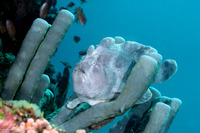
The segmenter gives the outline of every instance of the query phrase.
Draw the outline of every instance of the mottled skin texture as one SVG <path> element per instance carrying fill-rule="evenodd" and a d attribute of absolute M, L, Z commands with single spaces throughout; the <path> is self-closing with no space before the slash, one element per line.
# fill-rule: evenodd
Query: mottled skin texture
<path fill-rule="evenodd" d="M 76 66 L 72 73 L 73 85 L 74 92 L 77 94 L 78 98 L 68 103 L 68 108 L 73 108 L 80 103 L 84 102 L 88 103 L 92 105 L 102 102 L 110 101 L 113 97 L 120 93 L 125 85 L 127 79 L 131 70 L 142 55 L 148 55 L 152 53 L 158 53 L 154 48 L 140 44 L 135 42 L 127 41 L 120 37 L 110 38 L 112 37 L 107 37 L 102 40 L 99 45 L 96 46 L 96 48 L 92 45 L 88 48 L 87 53 L 82 59 Z M 148 91 L 139 103 L 146 101 L 151 97 L 150 91 Z M 163 76 L 163 70 L 158 77 L 154 78 L 160 82 L 167 80 Z M 169 79 L 174 71 L 167 74 Z M 165 68 L 166 64 L 164 67 L 165 71 L 169 68 Z M 168 66 L 171 66 L 170 62 Z M 176 71 L 176 66 L 175 69 Z"/>

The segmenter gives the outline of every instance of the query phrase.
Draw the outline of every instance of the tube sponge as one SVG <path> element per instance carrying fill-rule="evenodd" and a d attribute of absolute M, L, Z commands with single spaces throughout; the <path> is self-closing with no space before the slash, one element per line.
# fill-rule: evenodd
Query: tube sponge
<path fill-rule="evenodd" d="M 169 114 L 171 110 L 170 106 L 167 105 L 161 102 L 158 102 L 155 106 L 155 107 L 152 112 L 148 123 L 147 124 L 147 125 L 144 130 L 143 133 L 160 133 L 162 129 L 162 128 L 166 123 L 168 119 Z"/>
<path fill-rule="evenodd" d="M 7 78 L 5 82 L 4 88 L 1 95 L 2 99 L 7 100 L 13 99 L 17 90 L 20 85 L 22 81 L 29 64 L 31 61 L 31 60 L 36 52 L 36 51 L 44 37 L 49 27 L 48 23 L 45 20 L 37 18 L 33 23 L 24 40 L 21 47 L 19 52 L 12 66 L 9 71 Z"/>
<path fill-rule="evenodd" d="M 49 86 L 50 84 L 50 80 L 48 76 L 49 75 L 43 74 L 42 74 L 41 78 L 37 87 L 34 94 L 33 95 L 32 100 L 31 98 L 31 103 L 34 103 L 38 105 L 39 106 L 40 105 L 40 101 L 42 98 L 46 90 Z"/>
<path fill-rule="evenodd" d="M 149 56 L 145 55 L 139 59 L 139 60 L 132 70 L 130 75 L 122 92 L 116 100 L 111 102 L 103 103 L 98 104 L 93 106 L 75 117 L 68 121 L 58 126 L 58 127 L 67 131 L 68 132 L 75 132 L 76 129 L 86 128 L 90 126 L 91 124 L 101 122 L 101 121 L 111 117 L 122 115 L 124 113 L 139 100 L 148 88 L 151 83 L 155 73 L 157 70 L 157 63 L 155 59 Z M 62 115 L 62 112 L 58 114 L 54 117 L 59 117 L 59 115 Z M 57 125 L 56 121 L 50 121 Z M 131 93 L 134 92 L 136 93 Z M 82 120 L 84 121 L 79 121 Z"/>
<path fill-rule="evenodd" d="M 2 92 L 1 97 L 5 100 L 9 100 L 14 98 L 17 100 L 25 100 L 30 101 L 38 85 L 42 75 L 48 62 L 49 62 L 50 57 L 53 55 L 64 36 L 72 22 L 74 18 L 74 15 L 70 12 L 66 10 L 61 10 L 58 14 L 54 22 L 49 30 L 48 29 L 50 26 L 47 22 L 41 19 L 36 19 L 33 23 L 30 30 L 29 31 L 24 40 L 21 48 L 14 63 L 11 68 L 5 83 L 4 89 Z M 21 88 L 18 87 L 21 85 Z M 23 79 L 23 84 L 22 82 Z"/>
<path fill-rule="evenodd" d="M 39 82 L 41 76 L 44 71 L 46 66 L 48 63 L 51 56 L 53 55 L 64 36 L 72 22 L 74 18 L 73 14 L 66 10 L 61 10 L 58 14 L 55 20 L 44 39 L 40 45 L 38 49 L 36 54 L 31 62 L 26 74 L 24 81 L 22 84 L 20 91 L 19 89 L 19 94 L 17 98 L 18 100 L 23 99 L 30 99 L 32 96 Z"/>

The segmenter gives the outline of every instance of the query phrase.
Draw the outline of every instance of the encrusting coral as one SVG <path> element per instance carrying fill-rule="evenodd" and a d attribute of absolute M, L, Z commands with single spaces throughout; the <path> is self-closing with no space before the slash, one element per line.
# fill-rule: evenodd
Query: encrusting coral
<path fill-rule="evenodd" d="M 118 37 L 114 38 L 105 38 L 96 49 L 92 46 L 88 49 L 86 57 L 78 64 L 74 71 L 78 71 L 78 73 L 73 74 L 73 79 L 75 92 L 68 101 L 50 121 L 51 123 L 68 132 L 69 133 L 96 130 L 111 121 L 116 117 L 122 115 L 130 109 L 129 116 L 122 120 L 123 122 L 132 125 L 130 126 L 124 125 L 119 122 L 117 125 L 110 129 L 110 133 L 115 131 L 121 133 L 119 129 L 122 129 L 127 132 L 133 131 L 136 133 L 142 132 L 146 133 L 150 132 L 157 133 L 166 133 L 170 126 L 181 104 L 181 100 L 174 98 L 169 98 L 166 103 L 166 97 L 161 96 L 157 90 L 150 87 L 152 83 L 160 83 L 170 78 L 176 71 L 177 64 L 172 60 L 167 60 L 162 63 L 162 57 L 155 49 L 130 41 L 125 42 L 124 38 Z M 1 97 L 5 100 L 12 100 L 12 99 L 32 101 L 38 104 L 41 99 L 41 96 L 47 88 L 50 80 L 43 80 L 43 73 L 48 62 L 67 31 L 74 18 L 74 17 L 69 11 L 61 10 L 58 15 L 55 21 L 51 26 L 42 19 L 36 19 L 26 37 L 12 67 L 9 72 Z M 87 84 L 93 83 L 94 86 L 88 86 L 89 88 L 85 88 L 82 89 L 78 88 Z M 25 121 L 29 123 L 37 121 L 34 119 L 28 119 Z M 124 49 L 122 56 L 120 54 L 121 51 L 117 45 Z M 132 120 L 136 116 L 137 119 L 134 123 L 130 124 Z M 107 79 L 109 83 L 99 81 Z M 38 100 L 33 98 L 33 95 L 38 96 Z M 110 75 L 108 75 L 113 68 L 114 72 Z M 94 88 L 97 83 L 100 88 Z M 114 80 L 110 81 L 109 76 Z M 89 66 L 87 68 L 83 67 L 85 65 Z M 32 39 L 33 35 L 37 38 Z M 131 55 L 127 53 L 133 53 L 132 57 Z M 114 90 L 112 88 L 116 83 Z M 113 93 L 111 95 L 107 94 L 111 92 Z M 81 79 L 77 77 L 81 75 Z M 7 116 L 11 116 L 9 112 Z M 12 118 L 10 122 L 14 122 Z M 6 115 L 6 112 L 1 113 Z M 97 77 L 102 74 L 103 76 Z M 94 94 L 91 98 L 91 94 Z M 110 49 L 105 49 L 109 47 Z M 106 79 L 101 79 L 103 77 Z"/>
<path fill-rule="evenodd" d="M 54 133 L 64 133 L 66 132 L 62 130 L 58 130 L 58 128 L 53 125 L 52 125 L 45 119 L 43 117 L 38 106 L 34 104 L 31 104 L 24 100 L 16 101 L 2 101 L 2 99 L 0 99 L 0 117 L 1 115 L 0 122 L 0 132 L 5 133 L 15 132 L 26 133 L 34 132 L 41 133 L 49 132 Z"/>

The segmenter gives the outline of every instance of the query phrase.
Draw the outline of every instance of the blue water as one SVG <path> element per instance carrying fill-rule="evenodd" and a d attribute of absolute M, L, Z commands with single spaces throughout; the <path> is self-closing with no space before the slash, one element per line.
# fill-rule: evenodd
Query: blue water
<path fill-rule="evenodd" d="M 199 52 L 200 46 L 200 0 L 124 0 L 86 0 L 88 2 L 82 5 L 87 18 L 87 22 L 85 26 L 79 24 L 73 23 L 61 44 L 60 45 L 56 54 L 52 59 L 52 62 L 55 66 L 57 71 L 63 71 L 63 65 L 59 62 L 60 60 L 67 61 L 74 67 L 79 61 L 78 52 L 83 49 L 87 49 L 91 45 L 95 45 L 99 43 L 102 38 L 110 36 L 110 37 L 121 36 L 125 38 L 125 40 L 135 41 L 145 45 L 149 45 L 157 49 L 159 53 L 163 56 L 163 59 L 173 59 L 177 61 L 178 67 L 177 73 L 169 80 L 161 84 L 153 85 L 156 88 L 164 95 L 173 98 L 175 97 L 181 99 L 183 103 L 168 133 L 200 133 L 199 123 L 200 119 L 199 115 L 200 111 L 200 95 L 199 97 L 200 89 L 199 85 L 200 81 L 200 68 L 199 70 L 200 60 Z M 64 0 L 59 0 L 58 7 L 64 6 L 71 1 Z M 76 43 L 72 40 L 74 35 L 80 36 L 82 40 L 78 43 Z M 95 133 L 108 133 L 108 125 L 99 131 L 95 131 Z M 79 0 L 74 0 L 74 2 L 79 3 Z M 72 90 L 72 83 L 70 78 L 71 83 L 70 88 Z M 69 96 L 73 92 L 70 90 Z"/>

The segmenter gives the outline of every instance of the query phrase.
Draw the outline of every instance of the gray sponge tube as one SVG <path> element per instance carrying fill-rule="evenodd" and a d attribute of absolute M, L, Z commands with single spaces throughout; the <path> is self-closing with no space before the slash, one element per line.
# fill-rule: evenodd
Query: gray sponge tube
<path fill-rule="evenodd" d="M 172 123 L 176 115 L 177 114 L 182 103 L 182 101 L 180 99 L 176 98 L 172 98 L 169 104 L 170 108 L 171 106 L 171 111 L 169 115 L 168 121 L 167 122 L 163 128 L 161 132 L 162 133 L 167 133 L 169 128 L 170 128 L 170 126 Z"/>
<path fill-rule="evenodd" d="M 49 25 L 45 20 L 37 18 L 33 23 L 24 40 L 16 58 L 12 66 L 9 71 L 7 78 L 5 82 L 4 89 L 2 92 L 1 97 L 5 100 L 9 100 L 13 99 L 15 94 L 23 79 L 25 73 L 31 60 L 36 52 L 36 51 L 44 37 L 49 27 Z"/>
<path fill-rule="evenodd" d="M 49 87 L 50 83 L 50 79 L 48 75 L 44 74 L 42 74 L 41 78 L 37 87 L 34 94 L 33 95 L 32 100 L 31 98 L 31 103 L 34 103 L 38 105 L 39 106 L 40 105 L 40 101 L 42 98 L 47 88 Z"/>
<path fill-rule="evenodd" d="M 169 114 L 171 110 L 170 106 L 169 106 L 166 104 L 159 102 L 155 105 L 155 107 L 152 112 L 148 123 L 147 122 L 147 126 L 146 126 L 144 131 L 142 132 L 145 133 L 160 133 L 162 129 L 166 123 L 168 119 L 169 115 Z"/>
<path fill-rule="evenodd" d="M 97 104 L 93 106 L 85 111 L 74 117 L 68 121 L 58 126 L 60 128 L 65 130 L 70 133 L 74 132 L 78 129 L 84 129 L 88 127 L 92 124 L 94 123 L 98 123 L 108 118 L 118 116 L 123 114 L 139 100 L 148 88 L 151 83 L 152 80 L 154 75 L 157 68 L 157 61 L 151 57 L 145 55 L 139 58 L 139 60 L 132 70 L 130 75 L 127 80 L 126 84 L 123 90 L 119 96 L 115 101 Z M 58 114 L 62 116 L 64 115 L 62 114 Z M 66 112 L 62 112 L 60 113 L 64 113 Z"/>
<path fill-rule="evenodd" d="M 44 71 L 47 64 L 48 64 L 49 60 L 56 50 L 58 46 L 64 37 L 64 36 L 71 24 L 74 18 L 74 15 L 70 12 L 66 10 L 61 10 L 58 14 L 54 22 L 48 32 L 46 36 L 39 47 L 36 54 L 31 62 L 31 63 L 28 69 L 23 83 L 22 84 L 20 91 L 19 89 L 18 97 L 15 98 L 18 100 L 25 99 L 29 101 L 30 101 L 31 98 L 39 82 L 41 76 Z"/>

